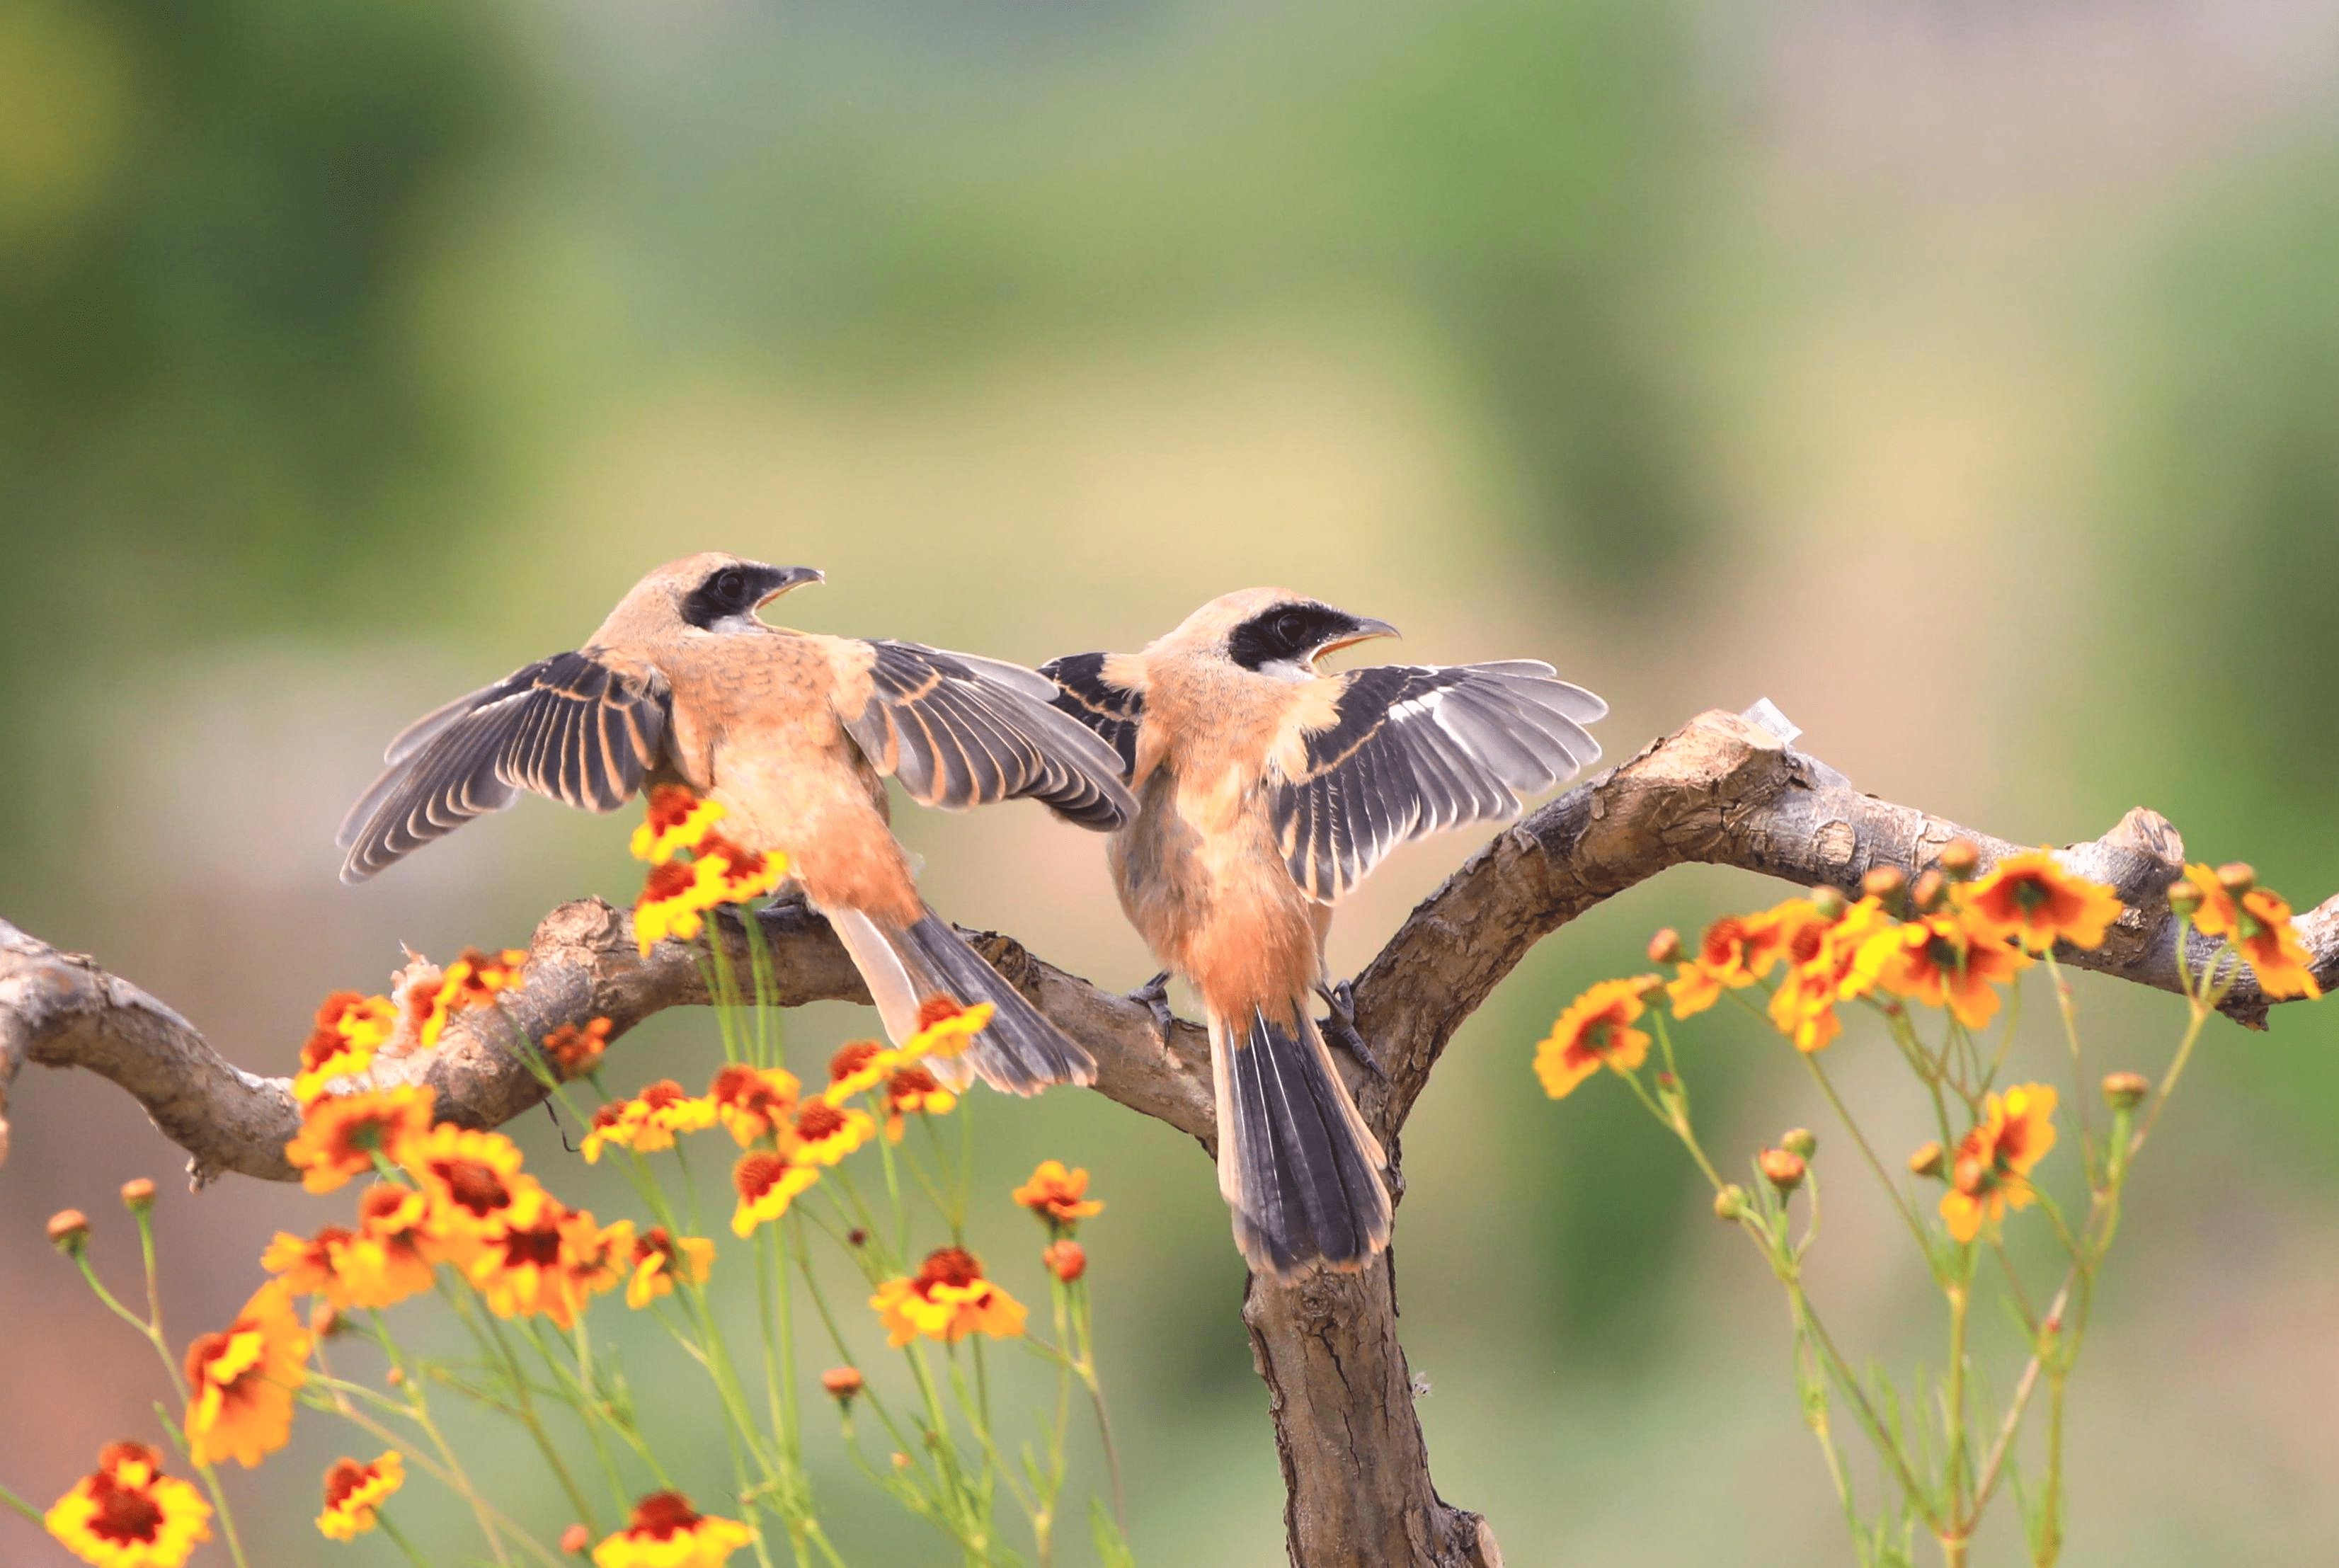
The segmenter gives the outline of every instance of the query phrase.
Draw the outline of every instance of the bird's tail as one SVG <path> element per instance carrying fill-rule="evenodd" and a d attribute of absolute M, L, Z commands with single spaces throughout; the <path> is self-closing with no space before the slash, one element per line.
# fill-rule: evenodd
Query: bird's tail
<path fill-rule="evenodd" d="M 1383 1150 L 1358 1112 L 1304 1002 L 1293 1002 L 1288 1025 L 1254 1006 L 1244 1023 L 1209 1016 L 1219 1138 L 1218 1165 L 1221 1192 L 1232 1209 L 1235 1240 L 1254 1270 L 1283 1277 L 1318 1267 L 1357 1270 L 1387 1244 L 1392 1204 L 1378 1172 L 1385 1162 Z"/>
<path fill-rule="evenodd" d="M 825 912 L 871 991 L 888 1033 L 898 1044 L 917 1031 L 921 1005 L 939 994 L 966 1008 L 987 1001 L 995 1011 L 962 1057 L 929 1062 L 937 1076 L 959 1088 L 973 1074 L 998 1090 L 1027 1096 L 1056 1083 L 1092 1084 L 1097 1071 L 1092 1055 L 1051 1023 L 930 907 L 907 929 L 893 928 L 854 910 Z"/>

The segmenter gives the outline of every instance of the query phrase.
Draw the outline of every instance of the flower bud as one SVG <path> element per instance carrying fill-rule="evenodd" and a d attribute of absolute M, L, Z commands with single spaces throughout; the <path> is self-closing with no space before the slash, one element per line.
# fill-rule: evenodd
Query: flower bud
<path fill-rule="evenodd" d="M 155 1184 L 149 1178 L 139 1178 L 123 1184 L 120 1190 L 121 1198 L 125 1208 L 134 1216 L 143 1216 L 151 1210 L 156 1193 Z"/>
<path fill-rule="evenodd" d="M 844 1407 L 849 1409 L 852 1401 L 864 1387 L 864 1377 L 857 1368 L 849 1366 L 831 1368 L 822 1373 L 821 1381 L 824 1391 Z"/>
<path fill-rule="evenodd" d="M 1758 1165 L 1764 1177 L 1781 1196 L 1791 1193 L 1802 1183 L 1807 1172 L 1806 1163 L 1802 1158 L 1784 1149 L 1763 1149 L 1758 1157 Z"/>
<path fill-rule="evenodd" d="M 406 1380 L 406 1376 L 400 1368 L 392 1366 L 384 1375 L 385 1385 L 391 1387 L 402 1386 Z"/>
<path fill-rule="evenodd" d="M 47 1222 L 47 1235 L 50 1241 L 60 1252 L 71 1257 L 79 1257 L 86 1245 L 90 1229 L 88 1219 L 81 1211 L 69 1208 L 56 1212 Z"/>
<path fill-rule="evenodd" d="M 856 1227 L 849 1231 L 846 1238 L 847 1245 L 856 1249 L 865 1245 L 868 1239 L 868 1232 L 864 1228 Z"/>
<path fill-rule="evenodd" d="M 1815 1155 L 1817 1141 L 1815 1134 L 1807 1129 L 1796 1128 L 1785 1132 L 1781 1140 L 1781 1148 L 1806 1160 Z"/>
<path fill-rule="evenodd" d="M 1661 1070 L 1656 1076 L 1655 1084 L 1660 1093 L 1668 1095 L 1676 1094 L 1680 1090 L 1680 1081 L 1675 1074 L 1668 1070 Z"/>
<path fill-rule="evenodd" d="M 1671 927 L 1665 927 L 1654 933 L 1648 945 L 1647 953 L 1650 962 L 1660 964 L 1676 962 L 1683 957 L 1683 946 L 1678 931 Z"/>
<path fill-rule="evenodd" d="M 2235 862 L 2223 864 L 2216 868 L 2216 882 L 2231 895 L 2237 898 L 2252 890 L 2255 884 L 2255 870 L 2248 863 Z"/>
<path fill-rule="evenodd" d="M 896 1470 L 908 1470 L 913 1463 L 909 1455 L 900 1451 L 893 1451 L 891 1455 L 891 1462 Z"/>
<path fill-rule="evenodd" d="M 2115 1111 L 2132 1110 L 2148 1096 L 2152 1087 L 2149 1080 L 2143 1075 L 2133 1071 L 2120 1071 L 2108 1074 L 2102 1081 L 2102 1090 L 2107 1100 Z"/>
<path fill-rule="evenodd" d="M 1713 1203 L 1713 1211 L 1716 1218 L 1725 1221 L 1734 1221 L 1745 1215 L 1747 1205 L 1747 1195 L 1743 1188 L 1735 1184 L 1729 1184 L 1717 1192 Z"/>
<path fill-rule="evenodd" d="M 1940 1177 L 1945 1167 L 1946 1150 L 1939 1140 L 1929 1140 L 1913 1152 L 1908 1161 L 1908 1168 L 1911 1174 L 1921 1178 L 1937 1178 Z"/>
<path fill-rule="evenodd" d="M 1918 877 L 1910 892 L 1910 902 L 1919 912 L 1929 913 L 1939 909 L 1946 900 L 1949 883 L 1942 873 L 1935 869 L 1928 869 Z"/>
<path fill-rule="evenodd" d="M 591 1546 L 591 1533 L 584 1524 L 571 1524 L 563 1533 L 559 1539 L 558 1547 L 563 1554 L 584 1557 Z"/>
<path fill-rule="evenodd" d="M 1085 1251 L 1078 1242 L 1069 1239 L 1060 1239 L 1051 1243 L 1043 1250 L 1042 1261 L 1055 1277 L 1065 1284 L 1072 1283 L 1081 1277 L 1085 1270 Z"/>
<path fill-rule="evenodd" d="M 1662 976 L 1654 973 L 1648 973 L 1635 978 L 1638 988 L 1637 996 L 1643 1005 L 1654 1005 L 1663 1000 L 1666 993 L 1666 982 Z"/>
<path fill-rule="evenodd" d="M 341 1313 L 328 1302 L 319 1301 L 311 1314 L 309 1325 L 311 1335 L 320 1340 L 339 1336 L 348 1331 L 347 1321 Z"/>
<path fill-rule="evenodd" d="M 2166 893 L 2166 901 L 2172 912 L 2181 916 L 2189 916 L 2198 910 L 2202 902 L 2202 894 L 2198 887 L 2187 878 L 2179 878 L 2169 884 Z"/>
<path fill-rule="evenodd" d="M 1908 887 L 1908 877 L 1900 868 L 1891 865 L 1875 867 L 1865 875 L 1861 884 L 1864 896 L 1876 898 L 1887 909 L 1897 909 L 1905 898 Z"/>
<path fill-rule="evenodd" d="M 1937 868 L 1949 879 L 1955 882 L 1964 882 L 1972 879 L 1979 868 L 1979 851 L 1971 841 L 1959 838 L 1945 846 L 1937 859 Z"/>
<path fill-rule="evenodd" d="M 1848 911 L 1849 902 L 1841 891 L 1832 886 L 1821 885 L 1811 890 L 1811 900 L 1821 917 L 1831 924 L 1840 921 Z"/>

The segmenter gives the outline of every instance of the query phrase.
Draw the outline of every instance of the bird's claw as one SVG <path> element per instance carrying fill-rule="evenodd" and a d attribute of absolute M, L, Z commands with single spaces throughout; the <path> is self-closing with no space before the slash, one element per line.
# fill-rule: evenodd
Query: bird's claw
<path fill-rule="evenodd" d="M 1173 1034 L 1175 1020 L 1168 1001 L 1168 984 L 1171 972 L 1164 970 L 1138 988 L 1127 993 L 1130 1000 L 1146 1006 L 1151 1015 L 1162 1049 L 1168 1050 Z"/>
<path fill-rule="evenodd" d="M 1330 1011 L 1319 1026 L 1326 1037 L 1340 1045 L 1374 1078 L 1385 1083 L 1390 1077 L 1356 1025 L 1354 986 L 1345 979 L 1328 986 L 1320 983 L 1315 988 Z"/>

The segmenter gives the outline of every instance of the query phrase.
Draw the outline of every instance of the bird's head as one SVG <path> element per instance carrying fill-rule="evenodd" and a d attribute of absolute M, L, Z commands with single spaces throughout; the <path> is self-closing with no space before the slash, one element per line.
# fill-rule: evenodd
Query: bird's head
<path fill-rule="evenodd" d="M 1194 652 L 1212 654 L 1248 671 L 1288 681 L 1306 680 L 1320 674 L 1318 662 L 1333 652 L 1372 638 L 1400 635 L 1391 624 L 1337 608 L 1314 598 L 1282 589 L 1255 588 L 1230 593 L 1199 608 L 1170 636 Z"/>
<path fill-rule="evenodd" d="M 609 626 L 652 634 L 657 626 L 680 625 L 716 633 L 742 632 L 758 626 L 755 612 L 776 597 L 803 584 L 824 581 L 824 574 L 812 567 L 774 566 L 721 552 L 705 552 L 663 565 L 638 582 L 610 617 Z"/>

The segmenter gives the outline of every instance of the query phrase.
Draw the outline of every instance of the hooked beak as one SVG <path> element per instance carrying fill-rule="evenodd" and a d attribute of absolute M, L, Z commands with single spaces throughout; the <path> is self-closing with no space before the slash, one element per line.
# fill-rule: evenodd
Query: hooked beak
<path fill-rule="evenodd" d="M 755 607 L 758 610 L 794 588 L 810 583 L 825 583 L 824 574 L 818 569 L 806 567 L 787 567 L 775 568 L 778 575 L 776 583 L 757 601 Z"/>
<path fill-rule="evenodd" d="M 1368 640 L 1382 637 L 1401 637 L 1402 634 L 1391 624 L 1382 620 L 1367 617 L 1357 617 L 1354 629 L 1345 636 L 1327 644 L 1317 651 L 1310 662 L 1317 663 L 1332 654 Z"/>

